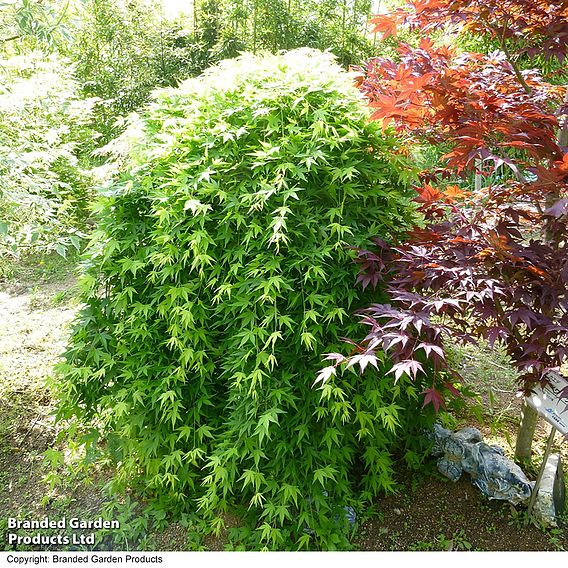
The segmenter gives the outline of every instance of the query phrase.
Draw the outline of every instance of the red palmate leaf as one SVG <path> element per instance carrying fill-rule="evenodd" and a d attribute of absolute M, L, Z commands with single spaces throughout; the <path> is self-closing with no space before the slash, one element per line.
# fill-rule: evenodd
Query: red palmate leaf
<path fill-rule="evenodd" d="M 445 408 L 445 402 L 443 396 L 434 388 L 425 389 L 421 394 L 425 395 L 424 396 L 423 409 L 427 404 L 432 404 L 436 413 L 438 413 L 440 408 L 441 407 Z"/>
<path fill-rule="evenodd" d="M 400 362 L 395 364 L 392 368 L 387 374 L 394 373 L 395 375 L 395 382 L 399 380 L 404 374 L 408 375 L 410 378 L 415 379 L 418 372 L 425 372 L 420 362 L 413 360 L 404 360 Z"/>
<path fill-rule="evenodd" d="M 428 184 L 422 187 L 417 189 L 419 196 L 417 199 L 418 202 L 424 203 L 428 203 L 437 202 L 444 199 L 444 193 Z"/>
<path fill-rule="evenodd" d="M 371 18 L 370 23 L 374 24 L 374 28 L 372 29 L 372 33 L 381 33 L 384 39 L 392 36 L 396 36 L 397 30 L 397 20 L 395 17 L 384 15 L 378 15 Z"/>

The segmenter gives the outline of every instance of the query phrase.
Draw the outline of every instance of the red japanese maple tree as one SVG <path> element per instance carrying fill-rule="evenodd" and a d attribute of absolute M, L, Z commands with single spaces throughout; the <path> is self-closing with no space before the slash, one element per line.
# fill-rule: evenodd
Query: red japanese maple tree
<path fill-rule="evenodd" d="M 531 56 L 540 55 L 561 59 L 565 58 L 568 41 L 568 2 L 564 0 L 553 1 L 541 0 L 411 0 L 387 14 L 376 16 L 370 20 L 375 26 L 374 31 L 382 34 L 386 37 L 396 35 L 398 28 L 402 26 L 425 33 L 450 25 L 460 31 L 466 31 L 491 36 L 498 39 L 506 50 L 506 40 L 512 39 L 518 42 L 516 46 L 517 50 Z"/>
<path fill-rule="evenodd" d="M 383 284 L 391 303 L 372 305 L 360 314 L 370 330 L 349 358 L 333 353 L 329 358 L 335 363 L 322 371 L 319 380 L 326 380 L 339 365 L 358 365 L 362 371 L 385 353 L 391 357 L 395 380 L 404 374 L 414 377 L 428 370 L 433 382 L 424 392 L 424 405 L 443 406 L 458 374 L 447 363 L 444 338 L 465 342 L 480 339 L 503 342 L 520 375 L 520 389 L 526 393 L 538 382 L 544 383 L 549 369 L 558 369 L 568 356 L 568 158 L 566 89 L 546 82 L 537 70 L 522 70 L 512 55 L 563 59 L 568 48 L 568 3 L 533 0 L 418 0 L 373 19 L 377 32 L 395 36 L 400 25 L 416 29 L 424 36 L 417 48 L 400 42 L 398 59 L 376 57 L 360 67 L 358 85 L 374 110 L 372 118 L 394 126 L 412 144 L 428 143 L 447 149 L 438 166 L 421 173 L 422 185 L 416 189 L 426 224 L 410 233 L 407 241 L 394 247 L 378 240 L 376 250 L 359 251 L 360 281 L 364 287 Z M 423 35 L 444 26 L 489 35 L 497 46 L 491 54 L 462 52 L 445 45 L 438 45 Z M 517 446 L 517 458 L 528 459 L 536 416 L 525 408 L 525 420 Z M 475 174 L 477 190 L 469 186 Z"/>

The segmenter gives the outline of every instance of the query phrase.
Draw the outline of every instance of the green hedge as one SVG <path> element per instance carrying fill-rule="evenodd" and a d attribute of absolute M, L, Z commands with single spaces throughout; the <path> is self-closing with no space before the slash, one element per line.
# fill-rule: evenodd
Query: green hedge
<path fill-rule="evenodd" d="M 351 313 L 370 301 L 355 285 L 354 246 L 365 245 L 373 235 L 393 240 L 415 217 L 407 182 L 414 176 L 394 135 L 371 122 L 350 77 L 325 53 L 301 49 L 278 56 L 250 56 L 225 62 L 176 89 L 158 91 L 152 104 L 124 135 L 130 148 L 120 177 L 98 204 L 100 223 L 86 258 L 84 309 L 73 335 L 60 383 L 63 398 L 60 415 L 94 419 L 116 464 L 117 481 L 136 488 L 168 511 L 197 510 L 219 530 L 224 510 L 236 511 L 248 527 L 248 546 L 345 548 L 346 515 L 343 507 L 393 488 L 393 449 L 406 444 L 432 418 L 418 413 L 420 386 L 379 373 L 345 374 L 318 388 L 312 387 L 324 353 L 343 349 L 340 336 L 355 332 Z M 410 449 L 405 456 L 411 461 L 417 457 Z"/>

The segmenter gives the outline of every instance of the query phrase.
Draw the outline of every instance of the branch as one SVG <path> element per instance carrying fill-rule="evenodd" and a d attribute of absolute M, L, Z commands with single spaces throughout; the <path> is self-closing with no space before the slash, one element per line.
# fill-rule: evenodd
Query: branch
<path fill-rule="evenodd" d="M 505 19 L 505 21 L 503 25 L 503 30 L 500 41 L 500 48 L 503 49 L 503 47 L 505 44 L 505 38 L 506 34 L 508 27 L 507 29 L 508 20 L 508 16 L 506 16 Z"/>
<path fill-rule="evenodd" d="M 505 43 L 503 43 L 503 50 L 508 61 L 512 67 L 515 74 L 518 80 L 527 94 L 532 95 L 532 90 L 525 80 L 516 64 L 512 58 L 510 53 Z"/>
<path fill-rule="evenodd" d="M 507 30 L 508 18 L 505 19 L 502 32 L 500 42 L 500 47 L 503 51 L 505 55 L 507 60 L 510 64 L 519 82 L 527 94 L 532 94 L 532 90 L 525 80 L 515 62 L 512 57 L 508 48 L 506 44 L 506 38 L 505 38 Z M 494 26 L 489 26 L 492 31 L 498 36 L 498 31 Z"/>
<path fill-rule="evenodd" d="M 11 41 L 13 41 L 22 37 L 24 37 L 21 35 L 17 35 L 6 38 L 4 38 L 0 39 L 0 43 L 5 43 Z"/>
<path fill-rule="evenodd" d="M 557 142 L 560 147 L 568 146 L 568 115 L 565 115 L 562 122 L 559 127 L 557 138 Z M 564 100 L 563 104 L 568 106 L 568 86 L 567 86 Z"/>

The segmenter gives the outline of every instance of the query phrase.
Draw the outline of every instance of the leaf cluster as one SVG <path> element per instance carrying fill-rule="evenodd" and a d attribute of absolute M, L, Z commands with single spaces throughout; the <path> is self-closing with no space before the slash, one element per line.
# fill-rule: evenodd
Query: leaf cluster
<path fill-rule="evenodd" d="M 371 19 L 376 33 L 381 33 L 383 37 L 396 36 L 401 27 L 420 30 L 425 33 L 444 27 L 451 30 L 464 31 L 480 36 L 486 36 L 498 41 L 502 48 L 507 49 L 517 48 L 519 52 L 527 53 L 530 57 L 541 56 L 548 59 L 553 58 L 564 60 L 568 47 L 568 6 L 565 1 L 533 0 L 411 0 L 385 14 L 375 16 Z M 509 41 L 510 47 L 506 48 Z"/>
<path fill-rule="evenodd" d="M 426 228 L 413 231 L 404 245 L 392 248 L 377 239 L 378 250 L 359 251 L 360 281 L 365 285 L 385 284 L 390 303 L 374 304 L 362 311 L 362 321 L 371 328 L 361 345 L 361 354 L 347 358 L 340 357 L 336 364 L 357 364 L 364 360 L 371 361 L 386 352 L 393 362 L 392 372 L 397 380 L 403 373 L 413 378 L 428 371 L 434 371 L 438 378 L 425 392 L 424 404 L 433 403 L 437 411 L 444 402 L 443 394 L 457 394 L 451 382 L 463 380 L 447 360 L 446 346 L 455 342 L 468 343 L 483 339 L 491 346 L 498 341 L 503 345 L 520 374 L 521 388 L 527 393 L 537 383 L 545 384 L 548 370 L 557 369 L 566 361 L 568 353 L 566 334 L 568 330 L 568 262 L 564 240 L 567 219 L 564 199 L 540 215 L 531 209 L 531 202 L 524 208 L 517 193 L 515 203 L 502 203 L 503 195 L 489 189 L 480 195 L 458 200 L 446 197 L 446 203 L 441 205 L 437 195 L 424 202 L 425 214 L 431 221 Z M 542 239 L 552 223 L 563 242 Z M 563 162 L 557 167 L 564 171 Z M 440 219 L 441 209 L 446 214 Z"/>
<path fill-rule="evenodd" d="M 399 47 L 400 61 L 389 58 L 373 58 L 358 70 L 362 73 L 357 83 L 374 110 L 372 118 L 387 124 L 392 122 L 399 131 L 407 133 L 414 144 L 419 140 L 438 145 L 450 145 L 450 149 L 442 158 L 445 162 L 445 170 L 459 175 L 468 170 L 484 168 L 486 174 L 499 169 L 503 165 L 519 179 L 523 179 L 521 169 L 526 169 L 542 158 L 559 159 L 563 155 L 556 141 L 556 134 L 559 124 L 557 116 L 562 113 L 561 103 L 566 89 L 546 83 L 535 70 L 522 72 L 520 82 L 516 71 L 503 53 L 495 52 L 488 55 L 477 53 L 460 53 L 448 46 L 436 47 L 430 39 L 423 39 L 417 49 L 402 43 Z"/>
<path fill-rule="evenodd" d="M 380 251 L 361 250 L 359 256 L 362 286 L 384 284 L 391 303 L 375 304 L 364 310 L 364 320 L 371 329 L 355 357 L 338 357 L 336 365 L 371 362 L 387 351 L 393 360 L 395 379 L 404 374 L 414 378 L 430 368 L 441 375 L 425 392 L 424 404 L 443 405 L 443 391 L 453 391 L 445 376 L 458 377 L 446 360 L 444 341 L 502 340 L 514 366 L 520 371 L 521 387 L 527 393 L 536 382 L 545 383 L 548 370 L 559 368 L 566 358 L 568 259 L 566 252 L 568 196 L 566 89 L 546 83 L 535 70 L 521 71 L 508 50 L 506 39 L 534 31 L 543 56 L 562 57 L 566 49 L 566 8 L 563 3 L 510 1 L 495 3 L 428 1 L 413 2 L 375 19 L 379 31 L 394 36 L 399 25 L 430 31 L 452 23 L 476 33 L 501 35 L 500 51 L 489 53 L 459 53 L 449 46 L 438 46 L 425 37 L 416 49 L 403 43 L 399 45 L 400 60 L 374 58 L 364 66 L 358 83 L 374 111 L 372 118 L 396 125 L 398 131 L 406 133 L 410 144 L 443 144 L 447 150 L 439 165 L 422 172 L 417 198 L 427 223 L 410 232 L 402 245 L 391 250 L 381 239 L 376 241 Z M 466 186 L 469 171 L 475 174 L 475 192 Z"/>
<path fill-rule="evenodd" d="M 64 39 L 68 39 L 67 28 L 72 10 L 70 8 L 70 2 L 48 2 L 33 0 L 14 0 L 0 4 L 0 28 L 3 32 L 0 36 L 0 51 L 11 50 L 21 53 L 32 50 L 44 50 L 50 53 L 57 50 L 61 45 Z"/>
<path fill-rule="evenodd" d="M 80 99 L 78 86 L 66 61 L 54 56 L 46 58 L 39 53 L 32 55 L 7 58 L 1 62 L 6 82 L 0 89 L 0 254 L 18 257 L 25 251 L 56 252 L 64 256 L 69 248 L 80 249 L 90 195 L 91 176 L 83 159 L 83 145 L 90 139 L 91 133 L 88 123 L 94 102 Z"/>

